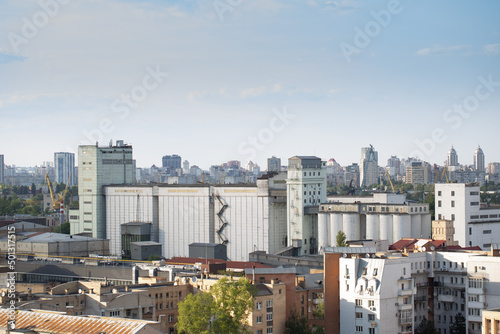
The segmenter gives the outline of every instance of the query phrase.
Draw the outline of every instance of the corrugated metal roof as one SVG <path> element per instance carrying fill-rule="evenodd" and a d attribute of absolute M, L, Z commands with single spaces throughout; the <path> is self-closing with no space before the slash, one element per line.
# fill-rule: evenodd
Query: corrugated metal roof
<path fill-rule="evenodd" d="M 148 325 L 155 323 L 147 321 L 119 318 L 111 318 L 97 317 L 95 318 L 65 315 L 52 312 L 32 311 L 28 311 L 20 310 L 16 315 L 16 329 L 29 329 L 35 331 L 43 331 L 44 333 L 65 334 L 77 334 L 84 333 L 88 334 L 95 333 L 108 333 L 132 334 L 138 332 Z M 0 308 L 0 327 L 6 327 L 9 313 L 8 309 Z"/>

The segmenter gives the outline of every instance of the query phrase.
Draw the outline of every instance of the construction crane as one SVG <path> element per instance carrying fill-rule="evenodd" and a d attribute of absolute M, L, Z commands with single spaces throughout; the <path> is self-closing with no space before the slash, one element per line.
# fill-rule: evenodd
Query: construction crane
<path fill-rule="evenodd" d="M 446 165 L 443 170 L 443 172 L 441 176 L 441 182 L 443 178 L 443 174 L 446 178 L 447 183 L 451 183 L 450 179 L 448 175 L 449 171 L 448 173 L 448 170 Z"/>
<path fill-rule="evenodd" d="M 361 197 L 363 189 L 365 187 L 366 187 L 365 183 L 367 172 L 368 174 L 368 168 L 371 162 L 373 162 L 375 159 L 374 149 L 372 145 L 370 143 L 370 146 L 368 154 L 368 158 L 363 164 L 363 177 L 362 181 L 360 185 L 360 190 L 359 194 Z M 373 156 L 373 161 L 372 159 Z"/>
<path fill-rule="evenodd" d="M 45 184 L 48 185 L 49 190 L 53 204 L 53 209 L 56 210 L 60 210 L 61 206 L 61 203 L 64 203 L 64 199 L 67 193 L 70 180 L 71 176 L 71 171 L 67 181 L 65 189 L 63 193 L 64 194 L 58 193 L 59 197 L 57 200 L 54 193 L 52 187 L 48 173 L 45 176 Z"/>
<path fill-rule="evenodd" d="M 395 189 L 393 184 L 388 170 L 386 170 L 385 173 L 384 177 L 388 177 L 392 190 L 393 193 L 396 193 Z"/>

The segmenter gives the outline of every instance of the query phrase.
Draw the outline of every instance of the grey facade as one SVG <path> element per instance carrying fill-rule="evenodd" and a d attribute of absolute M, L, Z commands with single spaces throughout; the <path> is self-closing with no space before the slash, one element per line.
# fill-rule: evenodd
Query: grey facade
<path fill-rule="evenodd" d="M 226 245 L 213 243 L 193 243 L 189 245 L 189 257 L 192 258 L 218 259 L 226 261 L 227 259 L 227 250 Z"/>
<path fill-rule="evenodd" d="M 55 177 L 54 181 L 58 183 L 62 183 L 66 184 L 69 177 L 69 185 L 71 186 L 76 185 L 77 180 L 74 169 L 75 169 L 75 157 L 74 153 L 62 152 L 55 152 L 54 155 Z"/>

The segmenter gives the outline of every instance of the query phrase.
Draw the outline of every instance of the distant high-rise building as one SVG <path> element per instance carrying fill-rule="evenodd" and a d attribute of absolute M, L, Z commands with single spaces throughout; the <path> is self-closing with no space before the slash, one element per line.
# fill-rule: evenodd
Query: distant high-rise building
<path fill-rule="evenodd" d="M 457 153 L 453 147 L 452 145 L 452 147 L 448 153 L 447 162 L 447 166 L 458 166 L 458 157 Z"/>
<path fill-rule="evenodd" d="M 4 179 L 4 168 L 5 170 L 4 163 L 4 155 L 2 154 L 0 154 L 0 184 L 3 184 L 5 182 Z"/>
<path fill-rule="evenodd" d="M 69 185 L 72 186 L 76 184 L 76 176 L 74 172 L 75 162 L 75 157 L 74 153 L 62 152 L 55 152 L 54 155 L 55 177 L 55 182 L 60 183 L 66 184 L 69 177 Z"/>
<path fill-rule="evenodd" d="M 183 166 L 183 174 L 189 174 L 190 164 L 189 166 L 189 161 L 185 160 L 184 159 Z"/>
<path fill-rule="evenodd" d="M 117 145 L 113 146 L 111 143 L 109 147 L 99 147 L 96 145 L 85 145 L 79 146 L 78 156 L 79 200 L 79 222 L 74 222 L 71 226 L 71 234 L 84 233 L 91 233 L 93 237 L 103 239 L 107 238 L 107 233 L 120 233 L 120 231 L 106 231 L 105 200 L 103 189 L 103 185 L 111 185 L 132 184 L 135 172 L 133 167 L 132 146 L 123 144 L 123 141 L 117 141 Z"/>
<path fill-rule="evenodd" d="M 267 171 L 270 172 L 279 172 L 281 168 L 281 159 L 274 156 L 270 157 L 272 158 L 268 158 L 268 162 Z"/>
<path fill-rule="evenodd" d="M 485 171 L 485 157 L 483 152 L 479 145 L 475 152 L 474 157 L 474 169 L 477 171 Z"/>
<path fill-rule="evenodd" d="M 228 168 L 232 168 L 239 169 L 241 166 L 241 162 L 236 160 L 232 160 L 227 162 L 227 166 Z"/>
<path fill-rule="evenodd" d="M 488 164 L 488 174 L 496 175 L 500 174 L 500 163 L 496 162 L 492 162 Z"/>
<path fill-rule="evenodd" d="M 354 163 L 350 165 L 345 167 L 344 178 L 345 185 L 355 187 L 353 188 L 358 188 L 360 184 L 359 178 L 360 176 L 360 171 L 358 163 Z"/>
<path fill-rule="evenodd" d="M 401 162 L 399 158 L 396 157 L 398 156 L 391 156 L 389 160 L 388 158 L 387 165 L 388 168 L 389 166 L 389 173 L 391 177 L 396 177 L 397 175 L 401 175 L 400 174 L 401 167 L 400 169 Z"/>
<path fill-rule="evenodd" d="M 372 146 L 361 149 L 360 172 L 361 187 L 366 187 L 373 184 L 378 184 L 378 152 L 374 150 Z"/>
<path fill-rule="evenodd" d="M 167 155 L 162 157 L 162 167 L 174 169 L 181 168 L 181 162 L 182 160 L 180 156 L 173 154 L 175 155 Z"/>
<path fill-rule="evenodd" d="M 430 173 L 430 165 L 424 162 L 420 161 L 413 161 L 406 167 L 406 183 L 417 184 L 425 184 L 429 183 L 430 177 L 429 179 Z"/>

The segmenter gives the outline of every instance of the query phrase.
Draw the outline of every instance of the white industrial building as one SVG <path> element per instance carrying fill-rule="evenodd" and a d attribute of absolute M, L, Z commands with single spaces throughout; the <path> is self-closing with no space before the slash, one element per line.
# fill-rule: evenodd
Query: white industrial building
<path fill-rule="evenodd" d="M 435 184 L 435 209 L 436 219 L 448 219 L 453 221 L 455 230 L 454 239 L 463 247 L 478 246 L 485 250 L 489 249 L 494 244 L 500 243 L 500 206 L 490 206 L 480 202 L 480 188 L 478 184 L 453 183 Z"/>
<path fill-rule="evenodd" d="M 70 219 L 70 226 L 71 234 L 77 234 L 82 233 L 89 234 L 93 237 L 102 239 L 106 238 L 106 232 L 105 209 L 103 191 L 103 186 L 111 184 L 132 184 L 134 177 L 134 169 L 132 155 L 132 147 L 124 144 L 122 140 L 118 140 L 115 145 L 110 144 L 108 147 L 100 147 L 97 145 L 85 145 L 79 146 L 78 154 L 79 214 L 75 215 L 80 219 Z"/>
<path fill-rule="evenodd" d="M 317 224 L 317 215 L 310 209 L 315 208 L 321 203 L 326 201 L 326 163 L 317 157 L 311 156 L 295 156 L 289 159 L 286 184 L 287 188 L 286 197 L 287 195 L 287 246 L 293 247 L 296 251 L 295 255 L 312 254 L 317 253 L 318 247 L 316 240 L 318 234 L 315 227 Z"/>
<path fill-rule="evenodd" d="M 110 241 L 110 253 L 121 255 L 121 224 L 132 222 L 152 223 L 151 240 L 163 244 L 163 256 L 168 258 L 176 256 L 189 256 L 189 243 L 221 243 L 226 245 L 228 259 L 240 261 L 248 260 L 249 253 L 258 250 L 274 253 L 286 246 L 286 172 L 258 179 L 256 184 L 240 185 L 173 185 L 159 184 L 135 186 L 119 185 L 104 186 L 104 192 L 106 207 L 106 226 L 107 236 Z"/>
<path fill-rule="evenodd" d="M 423 252 L 421 253 L 410 253 L 407 258 L 400 255 L 378 258 L 341 258 L 339 262 L 341 333 L 366 333 L 373 334 L 412 333 L 424 318 L 432 321 L 440 334 L 448 333 L 456 315 L 460 312 L 466 319 L 467 330 L 469 334 L 481 334 L 481 315 L 483 310 L 500 307 L 500 291 L 497 287 L 500 283 L 500 257 L 476 253 L 442 252 Z"/>
<path fill-rule="evenodd" d="M 346 233 L 347 241 L 368 239 L 373 240 L 388 240 L 389 245 L 404 237 L 421 238 L 431 238 L 431 217 L 428 204 L 407 202 L 405 194 L 375 193 L 369 196 L 328 197 L 328 202 L 319 205 L 318 222 L 318 245 L 320 250 L 330 246 L 336 246 L 336 236 L 339 231 Z"/>

